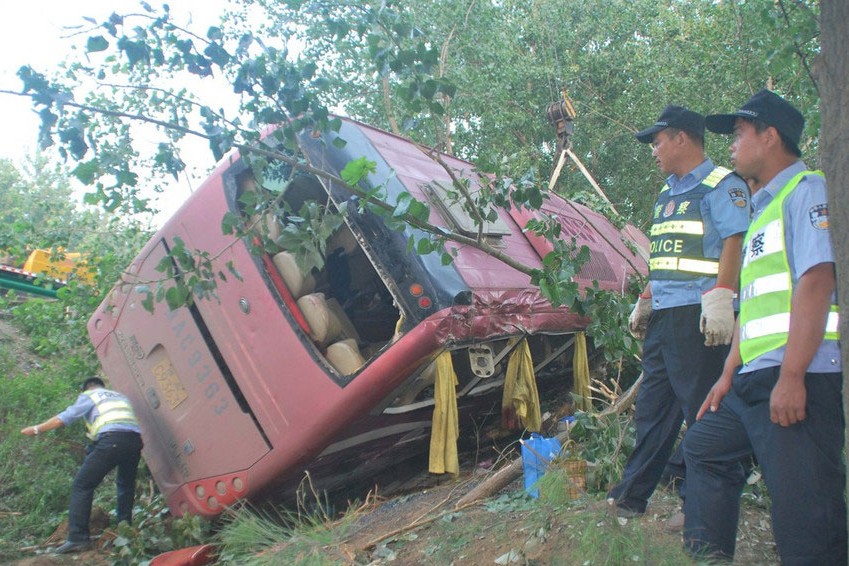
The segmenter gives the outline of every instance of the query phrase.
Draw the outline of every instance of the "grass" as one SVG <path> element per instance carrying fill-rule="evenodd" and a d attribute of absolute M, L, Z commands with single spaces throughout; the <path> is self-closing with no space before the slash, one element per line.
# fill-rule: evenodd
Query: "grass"
<path fill-rule="evenodd" d="M 84 454 L 80 430 L 62 429 L 34 438 L 22 436 L 19 430 L 58 413 L 75 398 L 74 388 L 65 377 L 68 367 L 62 364 L 45 364 L 43 368 L 24 375 L 20 374 L 6 346 L 0 346 L 0 560 L 17 555 L 16 548 L 43 541 L 63 519 L 67 505 L 71 480 Z"/>
<path fill-rule="evenodd" d="M 545 496 L 546 487 L 542 485 L 543 498 L 532 500 L 520 490 L 507 493 L 456 513 L 449 513 L 419 528 L 403 532 L 367 549 L 355 547 L 347 537 L 359 513 L 350 511 L 334 521 L 319 513 L 297 516 L 290 513 L 271 514 L 243 508 L 234 513 L 228 524 L 218 534 L 223 564 L 245 566 L 268 566 L 282 564 L 295 566 L 372 565 L 386 564 L 401 565 L 436 564 L 490 565 L 497 560 L 511 564 L 579 566 L 623 566 L 627 565 L 692 566 L 698 564 L 685 554 L 679 538 L 663 533 L 658 522 L 624 521 L 608 514 L 604 500 L 585 495 L 577 500 L 556 502 Z M 401 526 L 390 520 L 369 535 L 366 539 Z M 509 562 L 510 557 L 516 557 L 519 562 Z"/>
<path fill-rule="evenodd" d="M 563 564 L 606 566 L 620 566 L 636 564 L 649 564 L 659 566 L 678 566 L 693 565 L 694 561 L 684 552 L 680 539 L 675 536 L 669 536 L 646 527 L 640 521 L 628 520 L 624 521 L 604 511 L 582 513 L 573 519 L 578 523 L 577 530 L 582 533 L 571 553 L 578 559 Z"/>
<path fill-rule="evenodd" d="M 232 512 L 229 520 L 216 537 L 223 563 L 244 566 L 275 566 L 281 564 L 296 566 L 331 566 L 342 563 L 350 563 L 353 555 L 346 555 L 342 546 L 351 517 L 343 516 L 340 520 L 332 521 L 322 512 L 296 513 L 283 509 L 273 512 L 263 512 L 244 507 Z"/>

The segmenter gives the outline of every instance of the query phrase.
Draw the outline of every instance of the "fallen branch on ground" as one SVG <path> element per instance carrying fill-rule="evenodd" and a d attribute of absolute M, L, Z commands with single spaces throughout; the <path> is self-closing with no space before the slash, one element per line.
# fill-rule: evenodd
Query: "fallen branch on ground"
<path fill-rule="evenodd" d="M 522 458 L 518 457 L 509 464 L 503 467 L 488 478 L 483 481 L 470 491 L 457 502 L 455 509 L 471 504 L 496 493 L 502 489 L 519 476 L 522 472 Z M 555 436 L 561 443 L 568 439 L 569 432 L 565 431 Z"/>
<path fill-rule="evenodd" d="M 451 509 L 446 510 L 430 518 L 417 520 L 405 526 L 392 531 L 374 539 L 361 546 L 358 550 L 366 550 L 388 539 L 393 538 L 403 533 L 413 530 L 437 520 L 447 515 L 458 512 L 462 510 L 470 507 L 479 503 L 477 500 L 463 505 L 458 505 Z"/>
<path fill-rule="evenodd" d="M 455 509 L 495 494 L 522 474 L 522 459 L 519 457 L 493 474 L 470 491 L 457 502 Z M 645 374 L 641 373 L 633 385 L 617 399 L 613 405 L 594 415 L 601 418 L 620 413 L 628 409 L 634 402 L 640 385 Z M 568 438 L 568 430 L 555 436 L 561 443 Z"/>
<path fill-rule="evenodd" d="M 615 403 L 597 414 L 598 417 L 604 417 L 615 414 L 619 414 L 631 407 L 635 401 L 639 387 L 644 377 L 644 373 L 642 371 L 639 376 L 632 386 L 621 395 L 618 398 Z"/>

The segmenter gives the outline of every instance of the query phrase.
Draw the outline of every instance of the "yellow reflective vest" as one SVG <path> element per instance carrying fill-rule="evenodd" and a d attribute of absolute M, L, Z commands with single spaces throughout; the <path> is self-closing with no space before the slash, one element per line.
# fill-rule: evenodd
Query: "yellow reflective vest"
<path fill-rule="evenodd" d="M 793 285 L 785 241 L 785 223 L 783 203 L 805 175 L 822 175 L 822 172 L 804 171 L 795 176 L 783 187 L 755 221 L 750 226 L 745 238 L 741 279 L 740 306 L 740 350 L 743 362 L 748 363 L 762 355 L 784 346 L 788 342 Z M 839 340 L 837 304 L 831 306 L 824 332 L 824 340 Z"/>
<path fill-rule="evenodd" d="M 107 389 L 99 388 L 83 392 L 95 403 L 95 411 L 92 412 L 93 420 L 89 421 L 87 416 L 85 422 L 88 430 L 87 435 L 90 439 L 95 440 L 100 430 L 107 425 L 121 424 L 139 426 L 132 408 L 126 397 L 119 393 Z"/>

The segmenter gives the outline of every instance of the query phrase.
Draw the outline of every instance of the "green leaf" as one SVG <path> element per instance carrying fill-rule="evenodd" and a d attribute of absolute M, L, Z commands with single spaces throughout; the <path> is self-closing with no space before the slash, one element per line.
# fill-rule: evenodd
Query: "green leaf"
<path fill-rule="evenodd" d="M 361 157 L 348 162 L 340 173 L 341 178 L 350 185 L 355 185 L 366 178 L 371 173 L 376 172 L 376 162 L 370 161 L 365 157 Z"/>
<path fill-rule="evenodd" d="M 430 253 L 434 251 L 434 247 L 432 243 L 429 239 L 425 238 L 421 238 L 417 244 L 416 250 L 419 255 L 425 255 Z"/>
<path fill-rule="evenodd" d="M 238 226 L 241 222 L 239 215 L 231 211 L 227 211 L 223 217 L 221 226 L 222 234 L 227 235 L 233 234 L 234 230 L 234 227 Z"/>
<path fill-rule="evenodd" d="M 232 260 L 231 260 L 226 263 L 226 266 L 229 272 L 234 275 L 235 278 L 241 282 L 243 278 L 238 270 L 236 269 Z"/>
<path fill-rule="evenodd" d="M 91 185 L 97 177 L 100 170 L 100 165 L 97 159 L 93 159 L 88 161 L 79 163 L 72 173 L 79 181 L 85 185 Z"/>
<path fill-rule="evenodd" d="M 105 50 L 109 47 L 109 43 L 107 39 L 100 35 L 97 36 L 89 37 L 86 44 L 86 51 L 90 53 L 96 52 L 100 52 Z"/>
<path fill-rule="evenodd" d="M 189 289 L 183 285 L 179 284 L 168 288 L 165 294 L 165 300 L 170 310 L 175 310 L 185 305 L 189 294 Z"/>
<path fill-rule="evenodd" d="M 215 42 L 211 43 L 205 48 L 203 53 L 214 63 L 220 67 L 225 67 L 231 59 L 231 55 L 220 45 Z"/>
<path fill-rule="evenodd" d="M 312 62 L 307 62 L 301 70 L 300 74 L 303 79 L 308 80 L 312 79 L 317 69 L 317 65 Z"/>
<path fill-rule="evenodd" d="M 73 157 L 78 160 L 82 158 L 88 151 L 88 146 L 85 141 L 82 128 L 77 126 L 73 126 L 59 131 L 59 137 L 62 142 L 66 144 Z"/>
<path fill-rule="evenodd" d="M 409 209 L 410 205 L 414 200 L 412 196 L 407 192 L 402 192 L 398 197 L 397 203 L 392 215 L 397 218 L 405 215 Z"/>
<path fill-rule="evenodd" d="M 410 205 L 408 212 L 409 215 L 419 220 L 426 222 L 429 220 L 430 212 L 429 206 L 422 202 L 415 199 Z"/>
<path fill-rule="evenodd" d="M 122 35 L 117 44 L 120 51 L 124 52 L 128 59 L 131 68 L 137 63 L 142 62 L 146 64 L 150 64 L 150 48 L 142 41 L 133 41 Z"/>
<path fill-rule="evenodd" d="M 154 313 L 154 297 L 152 293 L 147 293 L 141 302 L 142 307 L 149 313 Z"/>

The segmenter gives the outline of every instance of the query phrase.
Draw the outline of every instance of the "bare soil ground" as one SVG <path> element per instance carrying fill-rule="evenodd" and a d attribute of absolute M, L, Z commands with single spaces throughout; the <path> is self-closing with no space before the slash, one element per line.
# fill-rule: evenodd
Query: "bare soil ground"
<path fill-rule="evenodd" d="M 387 501 L 362 514 L 346 534 L 347 555 L 358 557 L 362 564 L 412 566 L 424 564 L 450 564 L 476 566 L 499 564 L 552 565 L 565 564 L 617 564 L 621 563 L 590 560 L 578 553 L 586 551 L 587 543 L 584 539 L 588 526 L 595 525 L 600 539 L 622 535 L 618 528 L 636 520 L 651 544 L 676 550 L 682 546 L 681 535 L 667 533 L 664 528 L 668 519 L 679 510 L 680 501 L 677 495 L 662 488 L 656 492 L 645 515 L 641 518 L 624 521 L 611 516 L 606 502 L 599 496 L 584 496 L 569 506 L 555 506 L 523 500 L 521 480 L 514 481 L 499 494 L 477 504 L 455 512 L 454 505 L 479 479 L 469 477 L 447 482 L 416 493 Z M 762 566 L 778 564 L 767 510 L 763 501 L 750 498 L 743 503 L 735 564 L 747 566 Z M 653 559 L 635 554 L 627 560 L 633 564 L 654 564 Z"/>

